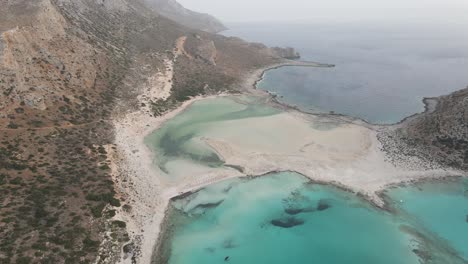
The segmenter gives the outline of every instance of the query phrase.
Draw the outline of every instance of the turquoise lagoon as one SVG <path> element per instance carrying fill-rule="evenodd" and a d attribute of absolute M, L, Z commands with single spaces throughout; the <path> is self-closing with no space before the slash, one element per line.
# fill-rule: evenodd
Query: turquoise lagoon
<path fill-rule="evenodd" d="M 225 257 L 231 263 L 269 263 L 273 264 L 288 263 L 398 263 L 403 264 L 418 263 L 416 256 L 412 252 L 410 237 L 399 231 L 398 223 L 391 215 L 379 212 L 353 195 L 336 189 L 332 187 L 310 184 L 306 178 L 294 173 L 279 173 L 249 180 L 231 180 L 208 187 L 187 198 L 175 201 L 173 205 L 177 213 L 173 216 L 179 218 L 171 239 L 169 263 L 224 263 Z"/>
<path fill-rule="evenodd" d="M 279 110 L 264 104 L 261 99 L 254 97 L 235 96 L 237 97 L 223 97 L 210 100 L 203 100 L 195 102 L 182 113 L 170 120 L 161 128 L 156 131 L 145 139 L 147 145 L 151 146 L 156 154 L 155 164 L 168 175 L 167 180 L 178 181 L 187 176 L 184 172 L 193 169 L 200 169 L 200 167 L 215 168 L 223 167 L 224 163 L 212 149 L 203 142 L 203 137 L 229 134 L 242 135 L 249 132 L 249 128 L 239 124 L 244 120 L 261 117 L 269 116 L 279 114 Z M 263 135 L 253 133 L 249 138 L 254 141 Z"/>
<path fill-rule="evenodd" d="M 302 176 L 291 172 L 282 172 L 255 178 L 228 180 L 205 188 L 195 193 L 172 202 L 171 229 L 167 231 L 170 235 L 162 250 L 165 254 L 167 263 L 175 264 L 188 263 L 267 263 L 278 264 L 282 263 L 373 264 L 438 263 L 468 263 L 457 253 L 456 246 L 462 249 L 468 245 L 466 218 L 460 214 L 467 211 L 465 196 L 439 190 L 447 188 L 444 183 L 439 183 L 436 193 L 445 192 L 444 198 L 436 197 L 424 202 L 425 198 L 431 197 L 432 189 L 421 190 L 417 187 L 401 188 L 390 191 L 395 199 L 405 198 L 403 207 L 409 211 L 391 213 L 374 207 L 354 194 L 329 186 L 312 183 Z M 446 199 L 445 195 L 452 196 L 451 202 L 457 201 L 451 209 L 447 209 Z M 419 220 L 428 217 L 428 223 Z"/>
<path fill-rule="evenodd" d="M 392 189 L 385 193 L 390 210 L 378 209 L 354 194 L 329 186 L 310 183 L 307 178 L 295 173 L 283 172 L 255 178 L 231 179 L 206 187 L 199 191 L 171 202 L 171 212 L 166 221 L 167 226 L 157 263 L 185 264 L 192 263 L 315 263 L 334 264 L 349 263 L 354 264 L 419 263 L 450 264 L 467 263 L 468 225 L 466 217 L 468 213 L 467 181 L 454 181 L 447 183 L 430 183 Z M 273 137 L 280 131 L 287 133 L 287 128 L 279 126 L 276 131 L 265 131 L 255 124 L 259 118 L 281 114 L 280 110 L 268 106 L 260 99 L 244 97 L 231 97 L 198 101 L 146 139 L 146 143 L 153 147 L 156 153 L 156 164 L 166 173 L 169 180 L 179 181 L 181 177 L 192 177 L 190 171 L 198 166 L 209 168 L 223 168 L 225 162 L 209 147 L 200 138 L 207 137 L 250 134 L 244 139 L 254 144 L 262 141 L 279 143 Z"/>

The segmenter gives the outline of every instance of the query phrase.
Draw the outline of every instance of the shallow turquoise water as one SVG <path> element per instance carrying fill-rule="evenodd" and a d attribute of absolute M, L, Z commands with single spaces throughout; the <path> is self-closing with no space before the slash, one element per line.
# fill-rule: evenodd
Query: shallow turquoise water
<path fill-rule="evenodd" d="M 170 173 L 166 165 L 169 161 L 180 160 L 184 160 L 212 167 L 219 167 L 224 163 L 213 150 L 202 141 L 203 133 L 211 127 L 223 126 L 221 122 L 278 114 L 279 110 L 266 106 L 253 97 L 249 97 L 237 96 L 238 97 L 215 98 L 217 99 L 197 101 L 185 111 L 169 121 L 161 128 L 156 131 L 145 139 L 146 144 L 150 146 L 156 153 L 156 164 L 164 171 Z"/>
<path fill-rule="evenodd" d="M 395 207 L 411 216 L 415 224 L 426 228 L 430 230 L 456 250 L 458 254 L 466 260 L 468 260 L 468 180 L 458 180 L 453 182 L 439 183 L 426 183 L 415 186 L 397 188 L 388 192 L 390 197 L 395 201 Z"/>
<path fill-rule="evenodd" d="M 178 212 L 173 223 L 177 223 L 170 244 L 171 251 L 169 262 L 174 264 L 191 263 L 223 263 L 227 256 L 229 263 L 279 263 L 340 263 L 361 264 L 370 263 L 394 264 L 419 263 L 416 255 L 412 253 L 413 246 L 408 235 L 400 230 L 400 221 L 391 215 L 375 209 L 352 194 L 327 186 L 311 184 L 303 177 L 294 173 L 278 173 L 264 177 L 247 180 L 238 179 L 227 181 L 208 187 L 197 193 L 173 203 Z"/>

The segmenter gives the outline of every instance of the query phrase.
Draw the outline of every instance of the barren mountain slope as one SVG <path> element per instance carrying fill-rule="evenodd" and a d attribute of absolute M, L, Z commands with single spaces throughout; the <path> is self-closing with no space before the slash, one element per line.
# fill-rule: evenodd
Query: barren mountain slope
<path fill-rule="evenodd" d="M 425 149 L 429 156 L 433 157 L 437 161 L 446 165 L 468 170 L 468 88 L 455 92 L 449 95 L 440 97 L 436 99 L 437 103 L 434 110 L 422 115 L 415 119 L 410 121 L 400 132 L 403 138 Z"/>
<path fill-rule="evenodd" d="M 186 28 L 152 11 L 139 1 L 121 0 L 18 0 L 0 2 L 0 263 L 68 263 L 113 262 L 128 238 L 124 223 L 112 219 L 115 207 L 123 206 L 125 210 L 130 210 L 121 195 L 115 192 L 111 176 L 112 168 L 108 155 L 113 149 L 113 128 L 110 121 L 115 116 L 140 107 L 137 98 L 146 87 L 169 70 L 173 71 L 172 90 L 167 100 L 148 101 L 157 115 L 179 104 L 190 96 L 234 89 L 236 84 L 247 71 L 283 60 L 274 52 L 261 45 L 246 43 L 238 39 L 224 37 Z"/>
<path fill-rule="evenodd" d="M 401 124 L 390 130 L 382 134 L 385 149 L 401 159 L 405 159 L 409 156 L 418 156 L 428 161 L 432 161 L 434 165 L 438 164 L 464 170 L 468 170 L 468 88 L 447 95 L 436 98 L 431 98 L 425 99 L 427 111 L 426 112 L 409 118 Z"/>
<path fill-rule="evenodd" d="M 146 0 L 149 4 L 152 7 L 159 13 L 164 16 L 177 22 L 188 27 L 208 32 L 215 33 L 222 31 L 227 29 L 219 20 L 212 16 L 208 14 L 204 14 L 192 11 L 185 8 L 175 0 Z"/>

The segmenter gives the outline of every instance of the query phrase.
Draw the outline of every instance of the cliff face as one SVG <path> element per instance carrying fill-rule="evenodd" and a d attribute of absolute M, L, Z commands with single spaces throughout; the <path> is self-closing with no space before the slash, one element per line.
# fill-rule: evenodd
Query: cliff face
<path fill-rule="evenodd" d="M 155 11 L 164 16 L 181 24 L 191 28 L 213 33 L 216 33 L 227 29 L 219 20 L 212 16 L 208 14 L 204 14 L 192 11 L 185 8 L 175 0 L 146 0 Z"/>
<path fill-rule="evenodd" d="M 404 141 L 417 148 L 421 148 L 428 158 L 440 163 L 457 168 L 468 170 L 468 88 L 448 95 L 437 98 L 437 104 L 434 109 L 411 120 L 405 124 L 402 128 L 397 131 L 397 135 Z"/>
<path fill-rule="evenodd" d="M 0 2 L 0 257 L 0 263 L 89 263 L 93 261 L 111 263 L 119 256 L 122 244 L 129 242 L 124 223 L 112 219 L 117 207 L 126 206 L 124 210 L 130 210 L 124 196 L 114 190 L 111 174 L 110 154 L 113 144 L 112 117 L 139 107 L 137 96 L 160 73 L 165 73 L 169 61 L 173 68 L 172 93 L 166 101 L 152 102 L 154 113 L 158 115 L 191 96 L 235 89 L 235 85 L 247 71 L 281 61 L 280 57 L 264 46 L 248 43 L 235 38 L 230 38 L 190 29 L 152 11 L 141 0 L 18 0 Z M 181 54 L 175 62 L 173 50 Z"/>

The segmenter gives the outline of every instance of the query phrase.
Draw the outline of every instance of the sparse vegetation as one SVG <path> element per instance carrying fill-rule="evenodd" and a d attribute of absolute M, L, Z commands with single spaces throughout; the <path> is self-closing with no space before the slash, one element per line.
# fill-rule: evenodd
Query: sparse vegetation
<path fill-rule="evenodd" d="M 9 50 L 14 61 L 7 67 L 0 61 L 0 105 L 2 109 L 0 120 L 0 263 L 91 263 L 97 259 L 100 245 L 112 252 L 113 247 L 101 244 L 107 227 L 112 230 L 111 241 L 120 246 L 129 241 L 125 222 L 111 219 L 117 214 L 113 207 L 119 207 L 122 203 L 116 195 L 111 177 L 107 150 L 103 147 L 113 142 L 112 127 L 109 122 L 113 113 L 138 107 L 137 91 L 147 78 L 163 65 L 163 55 L 172 56 L 171 50 L 177 38 L 183 35 L 190 35 L 187 47 L 190 53 L 195 48 L 193 38 L 212 38 L 222 60 L 217 67 L 200 58 L 191 60 L 183 56 L 176 61 L 172 95 L 168 100 L 152 102 L 154 115 L 161 115 L 192 96 L 228 91 L 237 78 L 246 70 L 274 62 L 271 57 L 262 55 L 257 48 L 224 37 L 192 32 L 163 17 L 155 16 L 132 1 L 125 1 L 133 7 L 124 12 L 112 12 L 94 1 L 51 1 L 33 1 L 4 1 L 0 3 L 0 24 L 8 28 L 19 28 L 9 40 L 14 48 Z M 99 259 L 107 260 L 112 257 L 104 251 Z M 130 212 L 131 206 L 126 203 L 122 209 Z M 34 38 L 34 43 L 17 43 Z M 37 17 L 48 17 L 38 22 Z"/>
<path fill-rule="evenodd" d="M 405 124 L 405 126 L 397 131 L 394 136 L 397 140 L 406 143 L 415 152 L 426 159 L 443 165 L 465 170 L 468 170 L 468 115 L 465 113 L 468 108 L 468 88 L 455 92 L 449 95 L 443 96 L 437 99 L 438 102 L 433 112 L 423 114 Z"/>
<path fill-rule="evenodd" d="M 117 221 L 113 221 L 112 224 L 114 226 L 120 228 L 124 228 L 126 227 L 126 223 L 122 221 L 116 220 Z"/>

